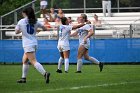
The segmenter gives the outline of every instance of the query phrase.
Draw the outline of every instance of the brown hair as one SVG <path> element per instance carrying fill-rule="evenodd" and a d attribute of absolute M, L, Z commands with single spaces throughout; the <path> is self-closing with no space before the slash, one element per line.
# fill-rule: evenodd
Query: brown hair
<path fill-rule="evenodd" d="M 37 19 L 36 19 L 34 11 L 32 7 L 27 7 L 29 8 L 25 8 L 22 12 L 26 14 L 27 15 L 29 24 L 34 25 L 36 23 Z"/>
<path fill-rule="evenodd" d="M 85 14 L 81 14 L 81 15 L 83 18 L 84 20 L 85 18 L 85 22 L 89 21 L 87 19 L 87 15 Z"/>

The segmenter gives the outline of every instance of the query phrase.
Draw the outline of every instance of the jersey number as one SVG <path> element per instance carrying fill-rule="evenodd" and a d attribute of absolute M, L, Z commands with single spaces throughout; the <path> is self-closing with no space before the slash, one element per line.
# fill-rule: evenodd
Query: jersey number
<path fill-rule="evenodd" d="M 79 32 L 80 37 L 83 33 L 83 30 L 81 28 L 79 31 Z"/>
<path fill-rule="evenodd" d="M 62 32 L 63 28 L 60 28 L 59 31 L 59 37 L 62 37 Z"/>
<path fill-rule="evenodd" d="M 32 35 L 34 32 L 34 26 L 33 25 L 27 24 L 27 33 Z"/>

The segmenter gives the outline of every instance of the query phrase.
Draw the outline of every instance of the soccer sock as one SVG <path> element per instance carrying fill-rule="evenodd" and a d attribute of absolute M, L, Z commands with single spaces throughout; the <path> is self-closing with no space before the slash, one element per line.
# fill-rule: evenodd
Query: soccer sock
<path fill-rule="evenodd" d="M 58 69 L 61 70 L 62 68 L 62 64 L 64 60 L 62 57 L 60 57 L 58 63 Z"/>
<path fill-rule="evenodd" d="M 65 60 L 65 71 L 68 71 L 69 67 L 69 59 L 67 57 Z"/>
<path fill-rule="evenodd" d="M 92 57 L 89 57 L 89 61 L 90 61 L 96 64 L 99 64 L 99 62 L 96 58 Z"/>
<path fill-rule="evenodd" d="M 78 59 L 77 62 L 77 71 L 81 71 L 82 65 L 82 59 Z"/>
<path fill-rule="evenodd" d="M 38 62 L 37 61 L 34 65 L 34 66 L 38 71 L 39 72 L 43 75 L 45 75 L 46 72 L 42 65 Z"/>
<path fill-rule="evenodd" d="M 22 67 L 22 78 L 26 78 L 29 68 L 29 64 L 23 64 Z"/>

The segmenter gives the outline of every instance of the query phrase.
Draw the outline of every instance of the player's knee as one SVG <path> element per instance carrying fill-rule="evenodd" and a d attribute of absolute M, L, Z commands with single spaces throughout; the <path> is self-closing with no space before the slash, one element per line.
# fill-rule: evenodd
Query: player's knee
<path fill-rule="evenodd" d="M 58 59 L 63 60 L 64 60 L 64 57 L 61 57 Z"/>
<path fill-rule="evenodd" d="M 28 64 L 28 61 L 24 61 L 21 63 L 25 64 Z"/>
<path fill-rule="evenodd" d="M 78 54 L 77 59 L 82 59 L 83 55 L 82 54 Z"/>
<path fill-rule="evenodd" d="M 77 56 L 77 59 L 82 59 L 82 57 L 81 56 Z"/>
<path fill-rule="evenodd" d="M 38 61 L 34 58 L 33 58 L 29 60 L 32 65 L 36 63 Z"/>
<path fill-rule="evenodd" d="M 30 63 L 33 65 L 35 65 L 36 61 L 31 61 Z"/>
<path fill-rule="evenodd" d="M 88 60 L 88 58 L 86 57 L 83 58 L 86 60 Z"/>
<path fill-rule="evenodd" d="M 28 61 L 28 59 L 23 59 L 22 62 L 24 64 L 28 64 L 29 59 Z"/>
<path fill-rule="evenodd" d="M 84 56 L 85 61 L 86 60 L 89 60 L 89 56 Z"/>

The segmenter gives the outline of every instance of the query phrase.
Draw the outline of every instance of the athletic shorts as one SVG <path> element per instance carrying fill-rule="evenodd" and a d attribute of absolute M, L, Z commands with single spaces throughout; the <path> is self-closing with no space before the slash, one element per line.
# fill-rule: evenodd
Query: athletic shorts
<path fill-rule="evenodd" d="M 58 45 L 57 47 L 60 53 L 61 52 L 62 52 L 70 50 L 70 47 L 68 46 Z"/>
<path fill-rule="evenodd" d="M 34 52 L 36 52 L 37 48 L 37 45 L 35 45 L 26 47 L 23 48 L 25 53 Z"/>

